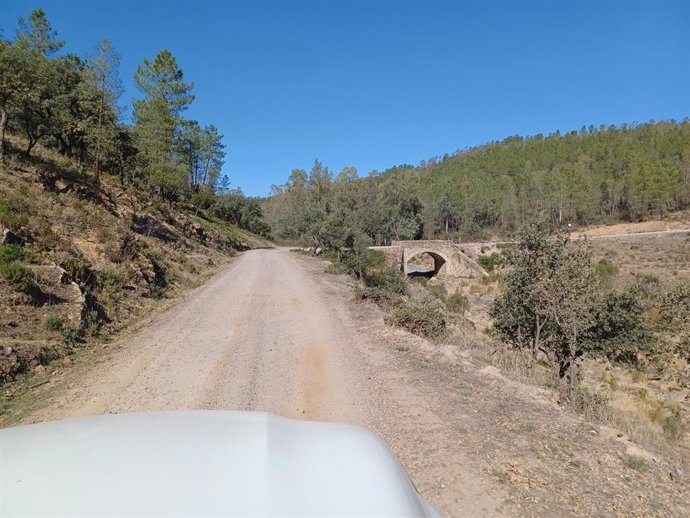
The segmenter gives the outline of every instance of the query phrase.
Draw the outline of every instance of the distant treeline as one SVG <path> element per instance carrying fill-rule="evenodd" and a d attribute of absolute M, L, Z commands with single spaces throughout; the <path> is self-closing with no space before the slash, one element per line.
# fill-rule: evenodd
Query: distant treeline
<path fill-rule="evenodd" d="M 456 237 L 471 239 L 511 235 L 536 213 L 545 214 L 555 227 L 566 223 L 585 224 L 639 220 L 651 217 L 662 217 L 668 212 L 690 207 L 690 121 L 684 120 L 582 129 L 565 134 L 555 133 L 548 136 L 512 137 L 423 162 L 417 167 L 403 165 L 359 179 L 354 168 L 347 168 L 335 176 L 317 161 L 309 176 L 304 170 L 294 170 L 286 184 L 274 187 L 266 216 L 278 237 L 329 246 L 351 240 L 356 235 L 364 235 L 376 244 L 384 244 L 393 239 Z"/>

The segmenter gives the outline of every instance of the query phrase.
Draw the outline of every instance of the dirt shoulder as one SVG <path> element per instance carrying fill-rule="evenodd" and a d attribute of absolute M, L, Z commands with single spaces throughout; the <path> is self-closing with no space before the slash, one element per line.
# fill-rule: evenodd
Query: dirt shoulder
<path fill-rule="evenodd" d="M 352 303 L 350 282 L 339 276 L 323 276 L 321 283 L 335 295 L 331 300 L 366 332 L 376 347 L 360 350 L 385 396 L 378 409 L 382 420 L 375 425 L 407 466 L 421 490 L 449 516 L 482 516 L 487 514 L 476 508 L 471 512 L 464 511 L 462 499 L 474 493 L 464 474 L 479 473 L 479 479 L 490 485 L 493 495 L 500 495 L 500 511 L 518 516 L 686 516 L 690 511 L 687 478 L 680 482 L 671 480 L 670 471 L 681 466 L 681 460 L 641 449 L 615 430 L 594 424 L 560 406 L 549 391 L 521 384 L 502 376 L 496 368 L 475 362 L 470 353 L 455 345 L 431 343 L 409 333 L 385 326 L 380 310 L 373 305 Z M 303 263 L 316 277 L 323 267 L 320 261 L 302 257 Z"/>
<path fill-rule="evenodd" d="M 690 231 L 690 213 L 686 212 L 673 213 L 668 219 L 631 223 L 622 223 L 607 225 L 597 225 L 578 229 L 571 234 L 572 238 L 587 237 L 610 237 L 649 233 L 677 232 L 681 232 L 685 230 Z"/>

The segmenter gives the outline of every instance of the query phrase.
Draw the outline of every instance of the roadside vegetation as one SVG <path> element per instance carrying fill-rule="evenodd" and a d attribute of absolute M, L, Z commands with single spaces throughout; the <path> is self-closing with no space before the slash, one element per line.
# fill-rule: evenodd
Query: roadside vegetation
<path fill-rule="evenodd" d="M 65 357 L 83 345 L 107 339 L 164 298 L 196 285 L 237 251 L 269 244 L 259 202 L 229 188 L 229 179 L 221 174 L 225 155 L 223 138 L 212 124 L 204 126 L 182 116 L 193 99 L 192 88 L 171 53 L 165 49 L 138 67 L 135 80 L 142 96 L 134 102 L 134 125 L 123 124 L 118 100 L 122 92 L 118 73 L 119 57 L 107 39 L 99 42 L 91 56 L 83 57 L 64 52 L 65 45 L 40 8 L 19 21 L 14 39 L 0 39 L 0 256 L 0 384 Z"/>
<path fill-rule="evenodd" d="M 484 309 L 492 317 L 481 326 L 486 334 L 478 335 L 471 345 L 477 356 L 523 381 L 544 385 L 563 395 L 563 400 L 590 418 L 612 425 L 639 443 L 664 447 L 688 443 L 688 416 L 687 395 L 690 388 L 690 361 L 688 347 L 690 308 L 687 278 L 670 276 L 663 282 L 654 276 L 624 271 L 608 259 L 593 260 L 591 251 L 605 249 L 608 244 L 569 240 L 566 234 L 551 234 L 543 220 L 524 227 L 515 246 L 502 252 L 501 280 L 492 303 Z M 682 249 L 685 238 L 681 236 L 675 243 Z"/>
<path fill-rule="evenodd" d="M 593 259 L 592 242 L 570 239 L 567 233 L 554 233 L 544 217 L 522 227 L 515 245 L 507 246 L 498 252 L 488 250 L 481 263 L 491 274 L 485 278 L 441 280 L 424 276 L 409 277 L 386 265 L 382 252 L 364 247 L 325 251 L 325 257 L 332 262 L 326 271 L 349 274 L 355 281 L 355 299 L 374 303 L 383 309 L 386 322 L 442 344 L 454 343 L 472 352 L 479 361 L 493 364 L 506 374 L 527 383 L 541 385 L 553 391 L 557 400 L 593 420 L 614 426 L 639 443 L 664 448 L 688 442 L 687 392 L 690 387 L 690 285 L 684 277 L 662 282 L 650 275 L 627 275 L 609 259 Z"/>

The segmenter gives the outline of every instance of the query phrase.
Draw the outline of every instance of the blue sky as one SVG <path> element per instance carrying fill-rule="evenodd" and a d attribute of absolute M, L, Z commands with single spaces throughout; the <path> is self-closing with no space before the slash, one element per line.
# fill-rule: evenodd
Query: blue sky
<path fill-rule="evenodd" d="M 103 35 L 112 41 L 122 57 L 121 74 L 126 91 L 122 102 L 130 106 L 138 94 L 131 81 L 137 65 L 163 48 L 171 49 L 189 80 L 194 81 L 196 99 L 186 115 L 204 124 L 214 123 L 225 136 L 228 155 L 225 171 L 233 185 L 252 195 L 266 195 L 272 183 L 283 183 L 292 168 L 310 168 L 315 157 L 336 172 L 345 166 L 355 166 L 361 175 L 402 163 L 416 164 L 421 160 L 515 134 L 553 133 L 593 125 L 689 117 L 690 107 L 690 1 L 579 1 L 449 2 L 429 0 L 162 1 L 98 0 L 1 0 L 0 23 L 5 36 L 13 36 L 17 17 L 42 6 L 70 52 L 89 53 Z"/>

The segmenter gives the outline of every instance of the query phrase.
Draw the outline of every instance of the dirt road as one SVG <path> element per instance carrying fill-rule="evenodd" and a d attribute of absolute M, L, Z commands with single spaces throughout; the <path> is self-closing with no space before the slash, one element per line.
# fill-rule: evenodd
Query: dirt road
<path fill-rule="evenodd" d="M 287 416 L 349 423 L 363 426 L 383 437 L 406 467 L 419 491 L 448 517 L 484 517 L 507 516 L 559 517 L 688 516 L 690 483 L 669 478 L 672 466 L 682 466 L 681 459 L 641 451 L 624 435 L 591 422 L 561 406 L 553 392 L 517 382 L 473 357 L 473 333 L 468 331 L 463 343 L 434 343 L 385 325 L 381 311 L 375 305 L 354 303 L 350 281 L 344 276 L 323 274 L 323 261 L 278 249 L 248 251 L 210 281 L 118 343 L 85 358 L 69 369 L 54 371 L 50 382 L 31 391 L 32 403 L 23 423 L 110 412 L 198 408 L 264 410 Z M 643 455 L 650 460 L 642 471 L 631 466 L 628 459 Z"/>
<path fill-rule="evenodd" d="M 350 393 L 349 366 L 342 348 L 343 334 L 338 322 L 327 313 L 318 291 L 287 252 L 272 250 L 256 250 L 243 255 L 232 266 L 131 339 L 122 350 L 105 365 L 95 370 L 65 395 L 63 403 L 48 411 L 47 417 L 57 417 L 131 411 L 198 408 L 264 410 L 292 417 L 353 421 L 359 407 L 356 394 Z"/>
<path fill-rule="evenodd" d="M 442 422 L 426 408 L 425 402 L 401 381 L 401 374 L 346 308 L 349 297 L 343 297 L 342 287 L 308 270 L 304 259 L 284 249 L 248 251 L 212 280 L 118 346 L 107 360 L 82 372 L 72 374 L 52 387 L 45 402 L 24 421 L 31 422 L 85 415 L 167 409 L 234 409 L 267 411 L 286 416 L 357 424 L 383 435 L 403 460 L 420 490 L 449 516 L 498 516 L 501 499 L 479 473 L 467 467 L 459 451 L 442 450 L 448 439 Z"/>

